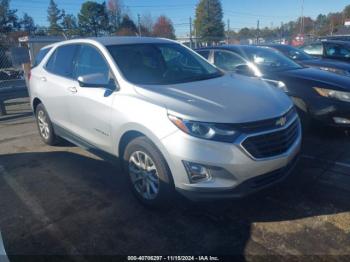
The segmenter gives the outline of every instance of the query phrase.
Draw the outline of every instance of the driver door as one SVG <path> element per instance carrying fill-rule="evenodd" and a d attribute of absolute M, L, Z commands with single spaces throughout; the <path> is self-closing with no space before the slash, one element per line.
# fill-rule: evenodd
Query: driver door
<path fill-rule="evenodd" d="M 109 65 L 103 56 L 97 48 L 88 44 L 81 44 L 76 57 L 74 68 L 74 74 L 75 84 L 72 88 L 76 92 L 72 92 L 71 96 L 68 100 L 68 105 L 72 128 L 74 135 L 75 135 L 92 145 L 107 152 L 113 152 L 112 147 L 113 144 L 111 140 L 111 128 L 112 106 L 115 95 L 115 88 L 103 86 L 99 87 L 81 87 L 77 80 L 79 76 L 86 76 L 96 74 L 102 74 L 106 82 L 110 82 L 111 79 L 114 79 L 110 71 Z"/>

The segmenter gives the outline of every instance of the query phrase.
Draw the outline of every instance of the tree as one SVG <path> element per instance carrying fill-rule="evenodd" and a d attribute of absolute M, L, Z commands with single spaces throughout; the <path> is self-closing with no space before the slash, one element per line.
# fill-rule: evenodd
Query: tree
<path fill-rule="evenodd" d="M 28 32 L 30 34 L 34 33 L 36 31 L 36 27 L 33 18 L 26 13 L 24 13 L 23 17 L 20 22 L 21 26 L 22 27 L 24 31 Z"/>
<path fill-rule="evenodd" d="M 345 19 L 349 19 L 350 17 L 350 5 L 348 5 L 344 8 L 343 13 Z"/>
<path fill-rule="evenodd" d="M 10 0 L 0 0 L 0 33 L 7 33 L 17 29 L 21 26 L 20 25 L 18 21 L 18 18 L 16 14 L 17 10 L 10 9 Z"/>
<path fill-rule="evenodd" d="M 105 1 L 101 4 L 91 1 L 87 1 L 82 4 L 80 12 L 78 15 L 79 26 L 83 35 L 91 35 L 91 33 L 96 37 L 102 33 L 108 31 L 108 14 L 107 16 Z"/>
<path fill-rule="evenodd" d="M 79 34 L 79 32 L 77 24 L 77 20 L 75 16 L 71 14 L 68 14 L 63 17 L 61 25 L 63 30 L 64 30 L 64 33 L 69 36 L 73 36 Z"/>
<path fill-rule="evenodd" d="M 116 32 L 120 26 L 122 19 L 123 7 L 122 9 L 123 3 L 122 5 L 122 0 L 108 0 L 107 5 L 107 10 L 109 21 L 109 29 L 111 33 Z"/>
<path fill-rule="evenodd" d="M 297 28 L 294 29 L 297 30 L 293 33 L 297 34 L 301 32 L 303 32 L 305 34 L 311 34 L 314 30 L 315 23 L 312 18 L 308 17 L 302 17 L 304 18 L 299 17 L 297 21 Z"/>
<path fill-rule="evenodd" d="M 224 32 L 223 13 L 221 4 L 220 0 L 200 0 L 196 8 L 196 16 L 194 24 L 198 34 L 204 41 L 213 42 L 218 42 L 224 38 Z"/>
<path fill-rule="evenodd" d="M 121 23 L 119 28 L 117 32 L 117 35 L 124 36 L 135 36 L 137 33 L 137 28 L 134 22 L 130 18 L 128 15 L 124 15 Z"/>
<path fill-rule="evenodd" d="M 53 1 L 55 0 L 50 0 L 48 10 L 47 9 L 48 14 L 47 18 L 49 23 L 49 28 L 48 26 L 49 34 L 52 35 L 57 35 L 61 33 L 62 31 L 62 29 L 60 25 L 61 21 L 64 16 L 64 11 L 59 9 L 58 8 L 57 4 Z"/>
<path fill-rule="evenodd" d="M 343 25 L 343 17 L 342 13 L 336 12 L 334 13 L 330 13 L 327 15 L 327 19 L 329 22 L 328 21 L 329 27 L 329 33 L 332 34 L 337 31 L 337 29 L 338 27 Z"/>
<path fill-rule="evenodd" d="M 252 30 L 246 27 L 241 29 L 240 30 L 238 33 L 239 38 L 242 39 L 246 39 L 256 37 L 256 36 Z"/>
<path fill-rule="evenodd" d="M 158 17 L 153 27 L 153 35 L 157 37 L 162 37 L 171 39 L 175 39 L 175 32 L 172 21 L 168 18 L 166 16 L 162 15 L 163 16 Z"/>
<path fill-rule="evenodd" d="M 142 15 L 140 20 L 141 28 L 141 32 L 143 36 L 151 36 L 152 34 L 154 23 L 152 15 L 149 13 Z"/>

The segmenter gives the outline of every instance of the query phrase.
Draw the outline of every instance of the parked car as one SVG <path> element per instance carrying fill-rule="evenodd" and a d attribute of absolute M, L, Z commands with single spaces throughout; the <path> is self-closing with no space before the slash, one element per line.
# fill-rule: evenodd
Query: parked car
<path fill-rule="evenodd" d="M 300 47 L 300 49 L 309 54 L 313 56 L 342 61 L 349 63 L 350 61 L 350 42 L 345 41 L 333 40 L 326 40 L 322 41 L 319 41 L 307 44 L 304 45 Z"/>
<path fill-rule="evenodd" d="M 350 77 L 350 63 L 339 61 L 332 59 L 322 58 L 324 57 L 316 58 L 306 53 L 302 50 L 288 45 L 277 44 L 265 45 L 272 48 L 273 48 L 279 51 L 291 59 L 306 66 L 311 67 L 319 68 L 319 69 L 346 76 Z"/>
<path fill-rule="evenodd" d="M 320 37 L 317 39 L 322 41 L 326 40 L 335 40 L 346 41 L 350 41 L 350 35 L 334 35 L 330 36 L 326 36 Z"/>
<path fill-rule="evenodd" d="M 36 116 L 40 136 L 45 143 L 53 145 L 62 137 L 102 157 L 113 160 L 119 157 L 127 173 L 132 189 L 139 200 L 148 205 L 171 205 L 170 199 L 176 190 L 193 199 L 227 197 L 238 197 L 266 187 L 281 180 L 289 174 L 295 163 L 300 147 L 301 139 L 300 122 L 290 99 L 282 92 L 272 87 L 264 89 L 262 80 L 225 74 L 190 49 L 174 41 L 154 38 L 130 37 L 108 37 L 104 38 L 70 40 L 55 44 L 38 65 L 32 68 L 30 82 L 31 103 Z"/>
<path fill-rule="evenodd" d="M 311 120 L 316 120 L 328 125 L 346 127 L 350 127 L 350 81 L 348 77 L 342 76 L 317 69 L 304 67 L 283 55 L 280 52 L 268 47 L 256 46 L 247 46 L 234 45 L 230 46 L 220 46 L 197 50 L 198 53 L 208 57 L 209 61 L 219 67 L 226 71 L 247 75 L 260 77 L 282 89 L 292 98 L 302 118 L 305 128 L 309 126 Z"/>

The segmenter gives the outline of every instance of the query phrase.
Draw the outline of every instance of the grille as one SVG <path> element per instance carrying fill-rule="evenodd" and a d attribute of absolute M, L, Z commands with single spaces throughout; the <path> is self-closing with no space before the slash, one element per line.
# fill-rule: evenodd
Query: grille
<path fill-rule="evenodd" d="M 246 151 L 250 153 L 254 158 L 264 158 L 271 157 L 285 153 L 292 146 L 296 140 L 298 136 L 299 132 L 299 122 L 297 119 L 285 129 L 265 134 L 254 136 L 248 137 L 242 144 Z"/>
<path fill-rule="evenodd" d="M 294 107 L 292 107 L 288 112 L 283 115 L 276 118 L 269 119 L 246 123 L 232 124 L 216 124 L 217 127 L 223 129 L 238 130 L 243 133 L 247 134 L 259 132 L 263 131 L 272 130 L 276 128 L 276 121 L 282 117 L 285 117 L 286 121 L 286 122 L 290 122 L 295 116 L 297 113 Z"/>

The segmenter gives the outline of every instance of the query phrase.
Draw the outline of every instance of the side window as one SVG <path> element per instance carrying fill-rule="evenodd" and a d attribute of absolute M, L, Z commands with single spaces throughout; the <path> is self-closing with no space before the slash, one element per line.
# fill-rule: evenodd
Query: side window
<path fill-rule="evenodd" d="M 246 61 L 238 56 L 230 52 L 224 51 L 215 51 L 214 54 L 214 64 L 218 67 L 226 71 L 233 71 L 235 70 L 237 66 L 246 64 Z"/>
<path fill-rule="evenodd" d="M 209 57 L 210 51 L 208 50 L 201 50 L 196 52 L 206 59 L 210 58 Z"/>
<path fill-rule="evenodd" d="M 349 49 L 346 47 L 338 44 L 326 43 L 325 46 L 325 50 L 326 56 L 334 58 L 349 58 L 350 56 L 350 49 Z"/>
<path fill-rule="evenodd" d="M 302 49 L 302 50 L 311 55 L 313 55 L 322 56 L 323 54 L 323 48 L 322 43 L 314 43 L 316 44 L 312 44 L 306 45 L 300 48 Z"/>
<path fill-rule="evenodd" d="M 110 72 L 108 64 L 97 49 L 89 45 L 81 45 L 80 49 L 79 49 L 75 64 L 75 78 L 79 78 L 77 77 L 87 75 L 93 74 L 97 74 L 97 73 L 101 74 L 105 77 L 106 81 L 109 81 L 110 76 L 109 72 Z"/>
<path fill-rule="evenodd" d="M 76 45 L 65 45 L 57 48 L 51 56 L 47 64 L 46 65 L 46 69 L 50 72 L 57 75 L 65 77 L 72 78 L 73 76 L 73 62 L 78 46 Z"/>
<path fill-rule="evenodd" d="M 46 55 L 51 49 L 52 48 L 43 48 L 45 49 L 41 49 L 36 56 L 33 63 L 33 67 L 35 67 L 40 64 L 43 59 Z"/>

